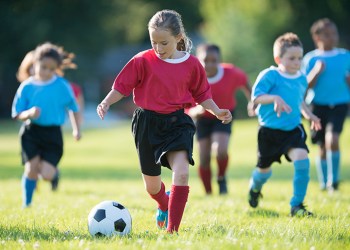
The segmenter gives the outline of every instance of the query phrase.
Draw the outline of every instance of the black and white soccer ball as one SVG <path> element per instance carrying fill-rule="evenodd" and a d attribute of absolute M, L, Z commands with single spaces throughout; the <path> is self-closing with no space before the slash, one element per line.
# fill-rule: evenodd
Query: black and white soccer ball
<path fill-rule="evenodd" d="M 103 201 L 92 208 L 88 216 L 88 230 L 92 236 L 111 236 L 116 235 L 123 236 L 131 232 L 132 224 L 132 219 L 130 214 L 126 207 L 119 203 L 114 201 Z"/>

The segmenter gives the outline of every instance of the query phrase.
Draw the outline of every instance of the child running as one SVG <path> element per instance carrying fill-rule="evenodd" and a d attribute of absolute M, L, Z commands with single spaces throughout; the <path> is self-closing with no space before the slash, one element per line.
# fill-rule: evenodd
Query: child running
<path fill-rule="evenodd" d="M 57 174 L 57 166 L 63 154 L 63 139 L 61 130 L 61 126 L 64 122 L 65 118 L 65 113 L 67 109 L 74 113 L 71 120 L 74 139 L 79 140 L 81 136 L 77 114 L 78 108 L 71 88 L 66 80 L 60 77 L 55 74 L 62 62 L 62 58 L 56 46 L 50 43 L 44 43 L 36 48 L 34 52 L 32 74 L 28 79 L 22 82 L 15 95 L 12 107 L 12 118 L 23 121 L 23 125 L 20 131 L 20 135 L 22 152 L 22 161 L 25 167 L 22 179 L 23 199 L 23 207 L 30 207 L 33 195 L 39 175 L 45 180 L 52 181 Z"/>
<path fill-rule="evenodd" d="M 316 21 L 311 28 L 311 33 L 316 49 L 306 54 L 303 60 L 304 70 L 308 77 L 309 89 L 307 99 L 311 100 L 313 113 L 321 118 L 322 129 L 319 131 L 312 131 L 311 136 L 312 142 L 319 145 L 319 154 L 316 159 L 316 166 L 321 190 L 327 189 L 331 192 L 338 189 L 339 183 L 340 161 L 341 154 L 339 144 L 339 139 L 348 110 L 348 105 L 350 101 L 350 54 L 348 50 L 337 48 L 338 41 L 339 37 L 336 25 L 329 19 L 325 18 Z"/>
<path fill-rule="evenodd" d="M 97 108 L 97 112 L 102 120 L 105 116 L 110 106 L 133 92 L 134 103 L 139 107 L 135 110 L 132 120 L 132 132 L 134 137 L 145 187 L 151 198 L 157 202 L 158 206 L 156 221 L 158 228 L 166 228 L 168 233 L 178 232 L 189 193 L 188 181 L 189 177 L 189 164 L 194 165 L 192 155 L 195 126 L 191 118 L 184 113 L 184 109 L 191 106 L 193 99 L 225 123 L 229 123 L 232 118 L 230 111 L 225 109 L 219 109 L 211 97 L 210 87 L 208 83 L 204 69 L 198 60 L 193 56 L 189 54 L 191 47 L 191 41 L 186 35 L 180 14 L 172 10 L 163 10 L 156 13 L 149 21 L 148 28 L 150 39 L 153 49 L 140 52 L 129 61 L 115 79 L 112 89 Z M 170 193 L 166 193 L 166 188 L 161 179 L 161 165 L 171 169 L 173 173 L 173 178 Z"/>
<path fill-rule="evenodd" d="M 16 76 L 19 82 L 23 82 L 24 81 L 34 74 L 33 68 L 34 60 L 34 50 L 27 53 L 21 63 Z M 60 53 L 62 60 L 61 66 L 57 69 L 56 73 L 64 78 L 64 71 L 67 69 L 76 69 L 77 65 L 73 61 L 75 55 L 64 50 L 64 48 L 56 46 L 56 50 Z M 84 96 L 81 88 L 77 83 L 69 82 L 72 89 L 78 105 L 79 111 L 76 115 L 77 115 L 79 124 L 81 125 L 83 120 L 84 100 Z M 59 167 L 56 165 L 57 171 L 54 177 L 51 181 L 51 187 L 53 191 L 57 190 L 60 178 L 60 174 Z M 71 123 L 75 123 L 73 122 L 74 116 L 72 112 L 69 112 L 69 116 Z"/>
<path fill-rule="evenodd" d="M 306 134 L 301 122 L 301 112 L 305 118 L 311 121 L 311 127 L 317 131 L 321 127 L 319 118 L 312 114 L 303 100 L 307 87 L 307 78 L 299 71 L 303 55 L 303 46 L 297 35 L 291 33 L 287 33 L 277 38 L 274 43 L 273 50 L 274 59 L 278 67 L 271 66 L 260 73 L 253 87 L 252 96 L 252 101 L 258 105 L 256 112 L 257 112 L 260 126 L 258 133 L 258 161 L 255 169 L 252 174 L 249 195 L 249 205 L 255 209 L 258 205 L 259 200 L 262 196 L 261 191 L 263 186 L 272 174 L 271 166 L 273 162 L 281 162 L 280 158 L 283 154 L 288 161 L 292 161 L 294 166 L 293 190 L 293 195 L 290 201 L 291 209 L 291 216 L 309 216 L 314 215 L 306 209 L 303 203 L 306 193 L 309 180 L 309 171 L 310 165 L 308 157 L 308 149 L 305 143 L 306 139 Z"/>
<path fill-rule="evenodd" d="M 189 110 L 188 113 L 196 122 L 196 132 L 199 149 L 199 157 L 200 161 L 199 166 L 198 173 L 202 181 L 206 194 L 212 194 L 212 189 L 211 180 L 212 174 L 210 165 L 212 150 L 214 151 L 218 168 L 217 177 L 217 182 L 219 186 L 219 194 L 225 194 L 228 192 L 227 187 L 227 180 L 226 175 L 229 158 L 228 149 L 231 132 L 232 123 L 224 124 L 215 118 L 215 116 L 208 112 L 201 106 L 197 105 Z M 235 94 L 238 89 L 242 89 L 249 102 L 251 91 L 249 84 L 247 75 L 239 68 L 229 63 L 221 63 L 221 54 L 220 49 L 217 45 L 211 44 L 200 44 L 196 50 L 196 55 L 204 67 L 210 85 L 213 100 L 221 107 L 229 109 L 233 115 L 236 104 Z"/>

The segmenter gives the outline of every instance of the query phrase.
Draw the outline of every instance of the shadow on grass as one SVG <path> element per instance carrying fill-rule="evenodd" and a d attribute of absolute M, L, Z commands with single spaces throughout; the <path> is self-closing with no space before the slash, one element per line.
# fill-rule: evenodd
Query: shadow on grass
<path fill-rule="evenodd" d="M 280 217 L 279 213 L 275 211 L 267 209 L 259 208 L 256 209 L 248 211 L 248 216 L 253 217 L 273 218 L 277 218 Z"/>

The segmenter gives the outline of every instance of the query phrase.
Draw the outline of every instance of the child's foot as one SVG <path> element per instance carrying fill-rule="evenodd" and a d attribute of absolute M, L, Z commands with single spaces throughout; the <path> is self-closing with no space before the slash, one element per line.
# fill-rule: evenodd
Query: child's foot
<path fill-rule="evenodd" d="M 57 190 L 60 178 L 60 174 L 58 168 L 54 177 L 51 181 L 51 185 L 52 191 L 56 191 Z"/>
<path fill-rule="evenodd" d="M 219 193 L 220 195 L 227 194 L 228 192 L 227 188 L 227 184 L 225 176 L 222 177 L 217 180 L 219 187 Z"/>
<path fill-rule="evenodd" d="M 157 210 L 156 217 L 156 223 L 158 228 L 161 229 L 165 229 L 167 228 L 168 220 L 168 210 L 164 211 L 158 208 Z M 170 195 L 170 191 L 169 191 L 165 193 L 169 196 Z"/>
<path fill-rule="evenodd" d="M 258 206 L 259 200 L 259 199 L 263 197 L 260 191 L 256 191 L 252 189 L 250 189 L 249 193 L 249 197 L 248 199 L 249 203 L 252 208 L 256 208 Z"/>
<path fill-rule="evenodd" d="M 302 203 L 298 205 L 291 208 L 291 214 L 290 214 L 293 218 L 293 216 L 300 217 L 309 217 L 313 216 L 313 213 L 307 210 L 306 211 L 306 206 Z"/>

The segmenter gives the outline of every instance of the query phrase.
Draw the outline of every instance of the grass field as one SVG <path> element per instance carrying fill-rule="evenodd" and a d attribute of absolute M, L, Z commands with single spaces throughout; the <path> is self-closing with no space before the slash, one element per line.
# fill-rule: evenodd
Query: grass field
<path fill-rule="evenodd" d="M 247 202 L 248 183 L 250 175 L 256 160 L 256 137 L 257 121 L 253 120 L 236 121 L 230 146 L 229 191 L 228 196 L 219 196 L 217 186 L 214 181 L 214 196 L 205 196 L 196 173 L 196 167 L 191 167 L 190 180 L 190 194 L 181 226 L 179 235 L 169 235 L 156 229 L 154 218 L 156 205 L 148 196 L 144 189 L 138 166 L 138 162 L 130 130 L 130 122 L 121 122 L 109 127 L 84 130 L 82 142 L 74 142 L 68 129 L 65 134 L 65 153 L 60 165 L 62 178 L 58 192 L 52 193 L 48 183 L 41 181 L 30 209 L 21 210 L 21 197 L 20 180 L 23 170 L 19 159 L 18 123 L 0 121 L 0 249 L 202 249 L 350 249 L 350 120 L 346 122 L 341 142 L 342 150 L 341 186 L 340 191 L 332 195 L 319 191 L 313 160 L 317 149 L 310 145 L 312 166 L 310 183 L 306 203 L 316 216 L 312 218 L 289 218 L 289 201 L 292 191 L 292 165 L 284 160 L 281 165 L 277 164 L 273 166 L 274 174 L 263 190 L 264 197 L 258 209 L 250 209 Z M 126 237 L 96 238 L 90 236 L 87 229 L 87 215 L 92 207 L 101 201 L 113 199 L 128 207 L 133 219 L 132 233 Z M 163 175 L 166 186 L 171 187 L 171 172 L 164 168 Z M 197 150 L 194 158 L 198 159 Z"/>

